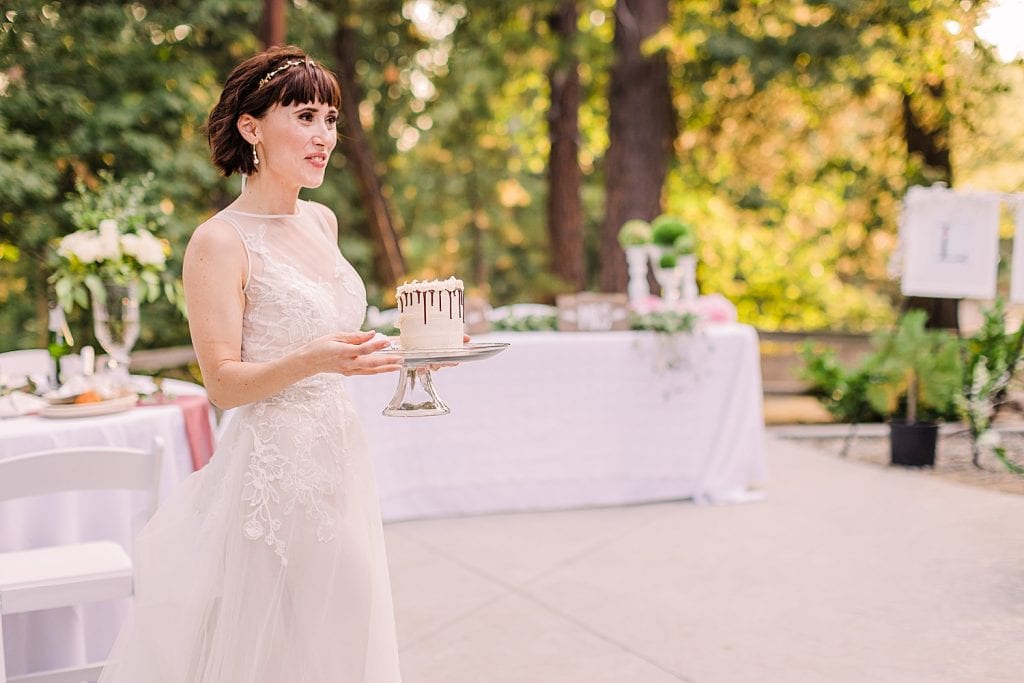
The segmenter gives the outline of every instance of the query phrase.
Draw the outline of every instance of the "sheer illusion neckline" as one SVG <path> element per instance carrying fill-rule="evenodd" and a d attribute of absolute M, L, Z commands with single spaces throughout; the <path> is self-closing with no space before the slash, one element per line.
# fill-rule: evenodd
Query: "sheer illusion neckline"
<path fill-rule="evenodd" d="M 276 214 L 247 212 L 231 208 L 225 208 L 224 211 L 244 216 L 259 218 L 294 218 L 302 215 L 304 206 L 306 202 L 303 200 L 298 200 L 296 206 L 297 209 L 295 213 Z"/>

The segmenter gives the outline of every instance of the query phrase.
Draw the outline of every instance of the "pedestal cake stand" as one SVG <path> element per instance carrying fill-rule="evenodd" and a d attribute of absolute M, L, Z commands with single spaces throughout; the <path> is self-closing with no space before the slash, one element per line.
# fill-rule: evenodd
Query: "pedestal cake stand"
<path fill-rule="evenodd" d="M 403 359 L 403 368 L 399 373 L 399 382 L 393 397 L 383 411 L 383 415 L 393 417 L 418 417 L 450 414 L 451 410 L 439 397 L 433 385 L 430 366 L 460 363 L 487 359 L 506 349 L 509 343 L 468 343 L 459 348 L 434 350 L 406 350 L 398 348 L 388 348 L 375 353 L 398 356 Z"/>

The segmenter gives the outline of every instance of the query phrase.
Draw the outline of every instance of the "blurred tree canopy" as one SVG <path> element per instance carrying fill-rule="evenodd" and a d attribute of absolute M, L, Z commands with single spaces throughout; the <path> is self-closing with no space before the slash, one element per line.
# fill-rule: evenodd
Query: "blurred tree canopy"
<path fill-rule="evenodd" d="M 894 319 L 898 293 L 884 271 L 894 245 L 899 203 L 908 185 L 948 178 L 1006 192 L 1024 189 L 1020 144 L 1024 134 L 1011 99 L 1024 93 L 1021 63 L 1001 64 L 973 33 L 986 3 L 948 0 L 692 0 L 669 3 L 669 22 L 642 49 L 667 56 L 675 124 L 674 154 L 662 194 L 663 210 L 681 215 L 699 228 L 702 290 L 723 293 L 737 304 L 741 319 L 765 329 L 871 329 Z M 551 72 L 568 53 L 576 58 L 581 90 L 578 141 L 587 283 L 596 289 L 605 198 L 609 76 L 614 60 L 615 0 L 577 0 L 577 28 L 571 43 L 548 22 L 560 0 L 473 2 L 438 0 L 289 0 L 287 8 L 287 39 L 337 71 L 336 40 L 340 21 L 355 30 L 360 123 L 369 136 L 411 279 L 456 274 L 494 303 L 549 299 L 569 286 L 551 273 L 546 204 Z M 103 0 L 85 3 L 8 0 L 0 11 L 0 350 L 39 345 L 45 332 L 46 279 L 52 241 L 72 229 L 62 204 L 78 179 L 94 184 L 101 169 L 122 177 L 155 171 L 154 191 L 166 214 L 177 267 L 191 229 L 233 198 L 239 181 L 219 178 L 209 161 L 202 125 L 231 66 L 258 50 L 261 3 L 233 0 L 134 3 Z M 368 224 L 349 159 L 337 152 L 325 185 L 304 195 L 329 205 L 339 216 L 342 249 L 367 280 L 371 303 L 390 305 L 393 285 L 377 276 Z M 187 327 L 171 307 L 146 305 L 141 348 L 187 343 Z M 88 341 L 87 316 L 71 321 Z M 909 140 L 908 115 L 921 139 Z"/>

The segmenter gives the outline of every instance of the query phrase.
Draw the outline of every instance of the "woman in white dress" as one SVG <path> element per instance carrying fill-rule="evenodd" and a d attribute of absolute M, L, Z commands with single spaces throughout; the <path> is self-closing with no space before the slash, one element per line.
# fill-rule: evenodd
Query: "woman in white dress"
<path fill-rule="evenodd" d="M 400 370 L 400 358 L 379 353 L 388 342 L 359 331 L 366 309 L 365 285 L 337 248 L 337 220 L 329 208 L 297 198 L 302 187 L 319 187 L 335 142 L 340 93 L 335 77 L 296 48 L 275 48 L 249 58 L 232 71 L 206 126 L 214 163 L 227 175 L 238 172 L 249 176 L 241 195 L 227 208 L 196 229 L 185 254 L 184 277 L 192 338 L 210 399 L 221 408 L 237 408 L 209 465 L 182 482 L 138 536 L 135 555 L 136 591 L 132 614 L 117 640 L 100 683 L 398 683 L 400 679 L 392 603 L 375 479 L 367 446 L 340 377 Z"/>

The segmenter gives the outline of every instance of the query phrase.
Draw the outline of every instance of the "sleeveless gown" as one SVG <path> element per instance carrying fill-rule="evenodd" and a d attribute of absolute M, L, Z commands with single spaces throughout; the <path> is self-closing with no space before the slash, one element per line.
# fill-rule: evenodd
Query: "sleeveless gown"
<path fill-rule="evenodd" d="M 368 447 L 340 375 L 323 373 L 304 380 L 271 397 L 234 410 L 210 464 L 189 477 L 176 488 L 137 537 L 135 551 L 136 592 L 131 613 L 117 640 L 99 683 L 401 683 L 392 602 L 376 485 Z M 249 279 L 246 284 L 241 360 L 259 362 L 275 359 L 324 334 L 359 329 L 366 310 L 366 290 L 356 271 L 342 256 L 332 238 L 324 206 L 301 201 L 297 215 L 256 215 L 226 210 L 217 215 L 222 229 L 238 231 L 249 260 Z"/>

